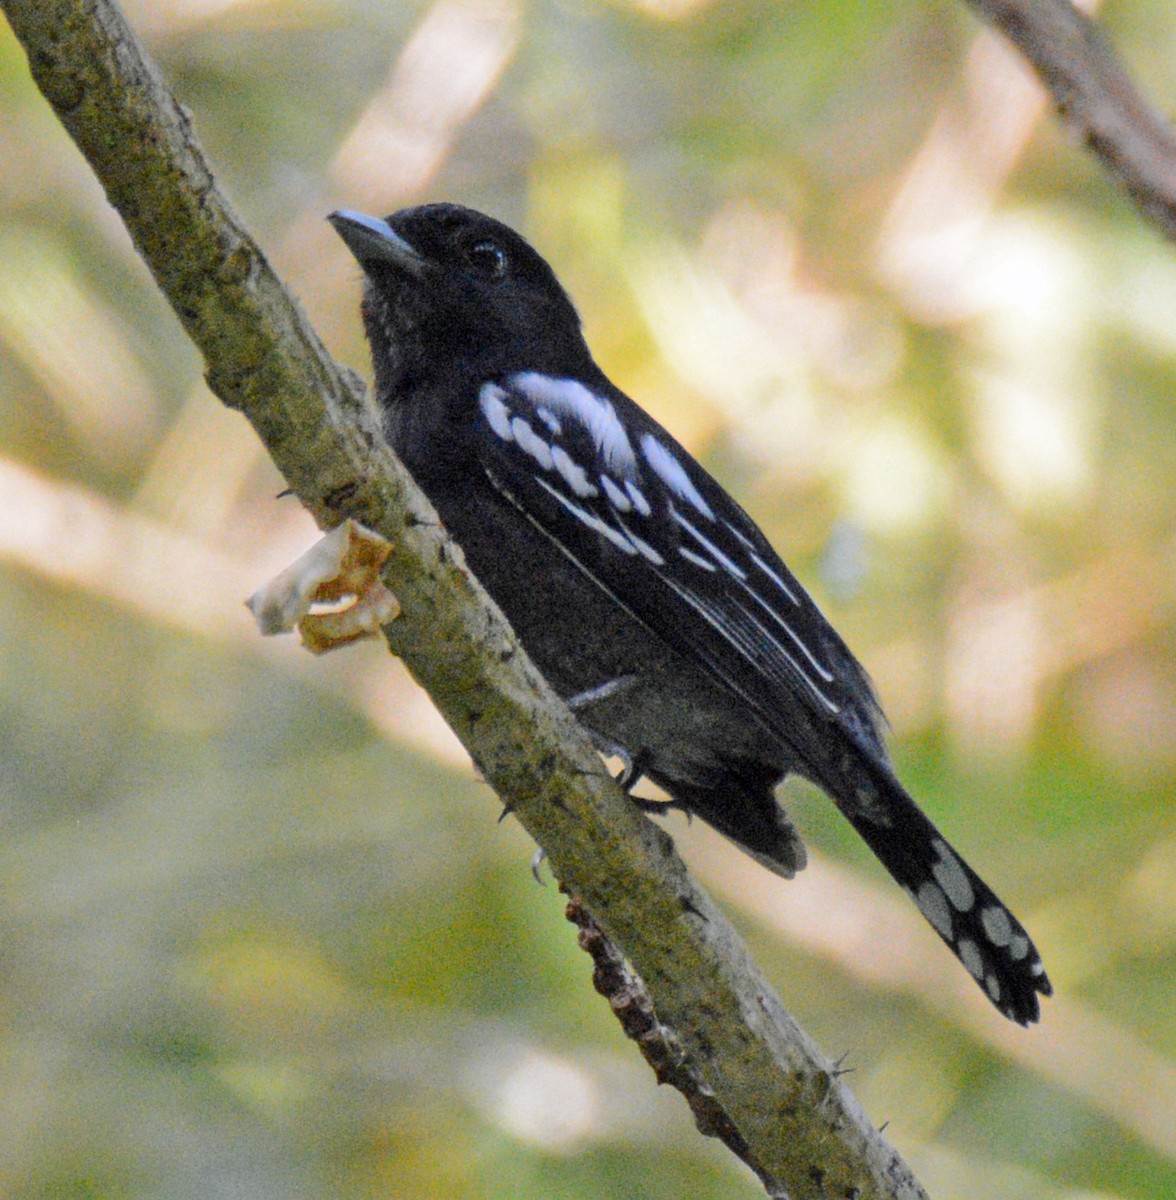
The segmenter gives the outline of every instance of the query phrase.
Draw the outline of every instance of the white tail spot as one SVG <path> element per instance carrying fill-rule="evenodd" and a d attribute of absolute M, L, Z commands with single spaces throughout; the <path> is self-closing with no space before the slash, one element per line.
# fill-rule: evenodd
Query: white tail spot
<path fill-rule="evenodd" d="M 947 940 L 952 936 L 953 923 L 951 913 L 944 894 L 936 884 L 930 881 L 925 881 L 914 896 L 918 909 L 938 933 Z"/>
<path fill-rule="evenodd" d="M 995 906 L 988 906 L 981 911 L 981 921 L 986 935 L 995 946 L 1004 947 L 1010 944 L 1013 934 L 1010 916 L 1003 908 Z"/>
<path fill-rule="evenodd" d="M 983 957 L 976 943 L 970 939 L 960 939 L 955 948 L 960 960 L 972 976 L 979 981 L 983 980 L 985 975 Z"/>
<path fill-rule="evenodd" d="M 937 839 L 932 842 L 932 848 L 940 860 L 932 866 L 932 873 L 955 908 L 962 913 L 970 910 L 974 903 L 974 892 L 970 881 L 959 861 L 944 841 Z"/>

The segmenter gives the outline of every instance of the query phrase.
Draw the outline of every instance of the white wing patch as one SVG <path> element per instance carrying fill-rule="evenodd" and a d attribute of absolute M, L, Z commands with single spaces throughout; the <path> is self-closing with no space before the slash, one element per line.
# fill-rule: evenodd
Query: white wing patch
<path fill-rule="evenodd" d="M 521 449 L 532 457 L 546 470 L 550 470 L 553 465 L 552 447 L 532 429 L 531 425 L 523 417 L 515 416 L 511 421 L 511 430 L 515 441 Z"/>
<path fill-rule="evenodd" d="M 664 581 L 732 645 L 751 661 L 757 663 L 770 675 L 765 658 L 765 650 L 769 647 L 775 650 L 779 658 L 788 663 L 795 676 L 804 682 L 814 696 L 830 715 L 835 715 L 842 710 L 822 689 L 820 685 L 782 643 L 746 609 L 738 605 L 734 606 L 734 612 L 727 611 L 687 588 L 671 575 L 660 574 Z"/>
<path fill-rule="evenodd" d="M 479 392 L 479 406 L 492 432 L 504 442 L 515 444 L 554 480 L 537 473 L 533 479 L 569 513 L 626 555 L 638 555 L 657 567 L 666 563 L 662 553 L 623 522 L 620 514 L 636 512 L 643 516 L 651 515 L 651 506 L 632 480 L 622 476 L 624 485 L 606 474 L 599 475 L 600 488 L 589 479 L 587 470 L 562 446 L 543 438 L 526 416 L 513 414 L 508 403 L 512 393 L 496 384 L 488 383 Z M 573 380 L 556 380 L 534 373 L 512 377 L 511 382 L 534 410 L 535 421 L 555 438 L 562 436 L 564 420 L 575 420 L 590 434 L 607 468 L 619 464 L 626 471 L 637 471 L 637 461 L 627 434 L 609 403 Z M 613 522 L 577 501 L 590 501 L 599 497 L 602 488 L 610 504 Z M 568 496 L 560 482 L 573 494 Z"/>
<path fill-rule="evenodd" d="M 755 544 L 735 525 L 728 521 L 723 521 L 726 527 L 743 545 L 747 549 L 750 560 L 797 606 L 801 606 L 801 600 L 792 586 L 757 552 Z"/>
<path fill-rule="evenodd" d="M 641 448 L 644 456 L 652 469 L 667 487 L 680 498 L 687 501 L 700 513 L 714 521 L 714 513 L 673 454 L 652 435 L 647 433 L 641 439 Z"/>
<path fill-rule="evenodd" d="M 563 434 L 563 422 L 553 408 L 563 404 L 562 415 L 578 420 L 596 442 L 599 454 L 607 463 L 610 456 L 636 470 L 637 461 L 628 438 L 611 405 L 575 381 L 555 380 L 534 373 L 514 378 L 514 382 L 526 381 L 529 390 L 520 397 L 532 402 L 540 394 L 545 403 L 534 403 L 534 421 L 552 436 L 549 442 L 527 417 L 513 413 L 509 404 L 513 394 L 496 383 L 485 383 L 479 394 L 479 406 L 492 432 L 504 442 L 515 444 L 546 472 L 554 471 L 579 499 L 592 499 L 600 495 L 600 488 L 589 479 L 587 470 L 554 440 Z M 635 509 L 647 517 L 651 511 L 649 504 L 631 480 L 624 478 L 625 487 L 607 475 L 600 475 L 600 483 L 613 507 L 619 512 L 626 513 Z"/>
<path fill-rule="evenodd" d="M 479 407 L 491 432 L 503 442 L 513 444 L 540 469 L 532 478 L 570 515 L 625 555 L 640 558 L 738 653 L 779 684 L 788 679 L 801 681 L 830 715 L 841 709 L 823 687 L 836 679 L 781 614 L 775 595 L 780 592 L 792 605 L 802 606 L 801 594 L 760 551 L 763 547 L 727 518 L 720 521 L 676 456 L 650 432 L 640 437 L 640 460 L 613 404 L 577 381 L 528 372 L 509 377 L 506 387 L 488 382 L 479 393 Z M 936 864 L 935 896 L 920 896 L 925 908 L 942 898 L 961 912 L 967 907 L 966 884 L 949 853 Z M 586 433 L 595 452 L 586 466 L 560 441 L 572 434 L 581 440 Z M 656 505 L 682 533 L 667 549 L 665 524 L 646 524 Z M 714 594 L 718 574 L 731 581 Z M 667 569 L 666 554 L 676 549 L 678 558 Z"/>
<path fill-rule="evenodd" d="M 627 433 L 612 404 L 577 381 L 553 378 L 536 372 L 525 372 L 510 377 L 509 382 L 516 387 L 537 407 L 545 408 L 558 422 L 561 417 L 572 417 L 588 430 L 607 468 L 623 476 L 633 475 L 637 469 L 637 459 Z"/>
<path fill-rule="evenodd" d="M 599 494 L 599 489 L 588 480 L 586 471 L 560 446 L 553 446 L 551 454 L 554 465 L 560 475 L 576 495 L 582 498 L 593 498 Z"/>
<path fill-rule="evenodd" d="M 490 383 L 483 386 L 479 395 L 480 407 L 492 431 L 501 439 L 508 442 L 512 441 L 514 436 L 511 427 L 511 412 L 504 401 L 507 394 L 499 385 Z"/>
<path fill-rule="evenodd" d="M 633 503 L 628 494 L 620 489 L 614 481 L 607 475 L 600 475 L 599 480 L 601 485 L 612 506 L 619 512 L 626 513 L 633 509 Z"/>
<path fill-rule="evenodd" d="M 752 551 L 749 556 L 756 565 L 797 607 L 802 603 L 796 593 L 778 573 L 756 552 Z"/>
<path fill-rule="evenodd" d="M 558 437 L 562 432 L 561 424 L 557 416 L 548 409 L 541 406 L 537 408 L 537 415 L 553 435 Z"/>
<path fill-rule="evenodd" d="M 696 566 L 708 572 L 712 573 L 718 570 L 717 564 L 695 552 L 685 545 L 679 545 L 678 552 L 682 557 Z"/>
<path fill-rule="evenodd" d="M 590 528 L 604 537 L 619 549 L 628 554 L 633 555 L 638 553 L 638 548 L 626 535 L 581 506 L 576 504 L 559 490 L 551 485 L 540 476 L 535 476 L 536 481 L 560 503 L 569 512 Z"/>
<path fill-rule="evenodd" d="M 640 554 L 656 566 L 664 565 L 665 559 L 662 554 L 646 541 L 632 531 L 618 516 L 616 520 L 618 525 Z"/>
<path fill-rule="evenodd" d="M 741 610 L 747 624 L 733 622 L 729 614 L 709 604 L 701 597 L 685 587 L 671 575 L 662 574 L 664 581 L 709 624 L 750 661 L 763 665 L 765 644 L 772 646 L 805 684 L 830 715 L 835 715 L 841 711 L 839 706 L 827 696 L 790 653 L 761 625 L 745 610 Z"/>
<path fill-rule="evenodd" d="M 632 480 L 626 480 L 625 489 L 634 506 L 641 515 L 647 517 L 651 515 L 652 509 L 645 496 Z"/>
<path fill-rule="evenodd" d="M 743 589 L 773 620 L 792 640 L 825 682 L 832 683 L 835 677 L 813 654 L 803 640 L 781 616 L 772 605 L 768 604 L 759 594 L 746 583 L 744 578 L 739 579 Z"/>
<path fill-rule="evenodd" d="M 736 563 L 688 521 L 674 508 L 672 515 L 675 521 L 684 529 L 729 573 L 740 581 L 747 579 L 747 572 Z"/>

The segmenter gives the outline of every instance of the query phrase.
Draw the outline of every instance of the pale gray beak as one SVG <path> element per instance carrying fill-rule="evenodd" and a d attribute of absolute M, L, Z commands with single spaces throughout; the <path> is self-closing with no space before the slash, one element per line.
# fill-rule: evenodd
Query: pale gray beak
<path fill-rule="evenodd" d="M 420 254 L 382 219 L 349 210 L 337 210 L 326 217 L 362 267 L 381 264 L 394 267 L 415 275 L 420 275 L 425 266 L 425 261 Z"/>

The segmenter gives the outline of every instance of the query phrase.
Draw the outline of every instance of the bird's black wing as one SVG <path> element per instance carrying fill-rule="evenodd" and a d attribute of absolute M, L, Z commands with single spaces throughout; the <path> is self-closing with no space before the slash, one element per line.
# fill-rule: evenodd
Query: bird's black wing
<path fill-rule="evenodd" d="M 811 771 L 819 771 L 822 746 L 834 730 L 865 752 L 884 760 L 879 711 L 864 671 L 750 518 L 656 422 L 615 389 L 532 373 L 519 373 L 482 386 L 478 406 L 478 443 L 483 466 L 495 487 L 591 578 L 651 631 L 720 682 Z"/>

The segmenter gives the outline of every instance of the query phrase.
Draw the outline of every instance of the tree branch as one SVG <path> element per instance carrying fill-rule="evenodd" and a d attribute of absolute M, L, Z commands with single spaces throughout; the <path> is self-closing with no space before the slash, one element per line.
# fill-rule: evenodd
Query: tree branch
<path fill-rule="evenodd" d="M 1134 199 L 1142 212 L 1170 238 L 1176 241 L 1176 136 L 1170 123 L 1144 100 L 1102 37 L 1096 25 L 1067 0 L 968 0 L 971 6 L 1019 47 L 1051 94 L 1061 119 L 1074 130 Z"/>
<path fill-rule="evenodd" d="M 188 120 L 110 0 L 0 0 L 27 54 L 34 78 L 96 173 L 161 288 L 205 359 L 210 388 L 250 420 L 283 475 L 321 525 L 330 527 L 349 514 L 382 534 L 394 545 L 384 576 L 401 601 L 404 615 L 385 629 L 389 644 L 431 695 L 497 793 L 545 850 L 553 868 L 641 977 L 665 1040 L 679 1059 L 670 1079 L 686 1093 L 708 1132 L 720 1131 L 774 1193 L 798 1200 L 859 1196 L 860 1200 L 914 1200 L 925 1195 L 905 1164 L 877 1133 L 829 1063 L 789 1017 L 721 912 L 691 881 L 665 834 L 636 810 L 606 774 L 585 736 L 528 661 L 504 619 L 473 579 L 427 501 L 388 450 L 359 382 L 332 361 L 218 187 Z"/>

